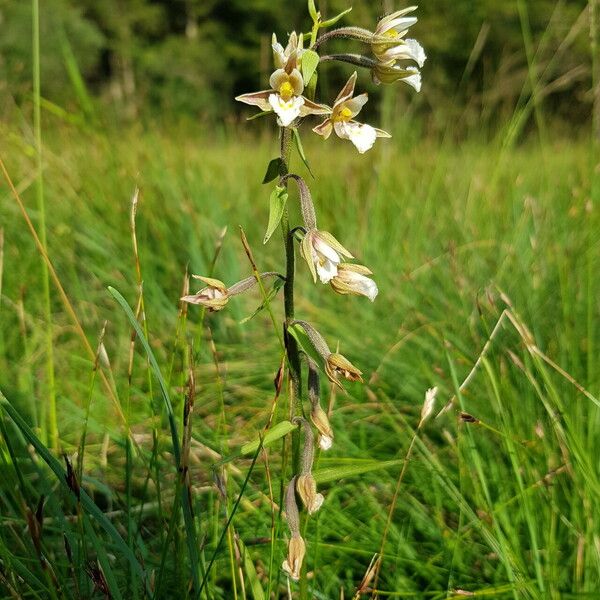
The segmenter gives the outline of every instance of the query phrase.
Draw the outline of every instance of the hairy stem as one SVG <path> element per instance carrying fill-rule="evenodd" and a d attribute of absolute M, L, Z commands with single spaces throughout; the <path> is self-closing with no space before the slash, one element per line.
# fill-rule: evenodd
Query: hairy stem
<path fill-rule="evenodd" d="M 286 280 L 284 287 L 285 328 L 294 320 L 294 295 L 295 261 L 294 237 L 290 229 L 288 211 L 286 207 L 281 223 L 286 259 Z M 301 367 L 299 350 L 296 340 L 291 336 L 286 335 L 286 346 L 291 383 L 290 396 L 290 411 L 296 415 L 302 415 L 301 398 Z M 291 142 L 292 130 L 288 128 L 282 128 L 280 154 L 281 159 L 280 176 L 283 177 L 289 173 L 289 163 L 291 151 Z M 287 181 L 282 183 L 287 186 Z"/>

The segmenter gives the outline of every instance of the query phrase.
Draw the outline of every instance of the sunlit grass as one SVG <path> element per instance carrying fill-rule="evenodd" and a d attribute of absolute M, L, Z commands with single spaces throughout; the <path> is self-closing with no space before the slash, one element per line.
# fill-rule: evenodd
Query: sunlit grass
<path fill-rule="evenodd" d="M 367 384 L 329 395 L 336 438 L 332 451 L 319 457 L 316 471 L 398 459 L 398 464 L 322 484 L 326 505 L 306 523 L 308 579 L 304 597 L 351 598 L 380 544 L 394 488 L 428 387 L 439 386 L 438 409 L 456 394 L 453 409 L 428 423 L 418 437 L 386 541 L 384 566 L 378 584 L 382 597 L 444 598 L 461 589 L 496 598 L 553 598 L 592 594 L 600 587 L 599 448 L 598 363 L 590 354 L 599 343 L 597 266 L 600 250 L 600 218 L 592 199 L 587 142 L 547 140 L 543 149 L 534 140 L 507 151 L 501 143 L 472 140 L 459 145 L 416 140 L 399 129 L 394 139 L 361 159 L 338 141 L 304 140 L 317 179 L 312 186 L 322 228 L 331 232 L 373 269 L 381 293 L 375 303 L 334 295 L 328 287 L 312 285 L 306 264 L 298 264 L 298 315 L 318 322 L 322 332 L 365 372 Z M 202 572 L 213 554 L 249 471 L 252 455 L 226 462 L 226 498 L 215 489 L 212 466 L 258 435 L 269 419 L 281 349 L 267 313 L 239 325 L 260 304 L 260 295 L 231 301 L 226 311 L 203 317 L 194 306 L 183 316 L 178 302 L 186 273 L 209 273 L 223 226 L 229 226 L 213 273 L 228 284 L 252 273 L 236 228 L 242 223 L 261 270 L 281 270 L 277 236 L 263 248 L 270 190 L 257 170 L 278 152 L 274 141 L 180 128 L 165 132 L 136 129 L 100 134 L 55 123 L 44 138 L 44 186 L 49 255 L 94 349 L 107 322 L 98 364 L 108 383 L 98 377 L 56 289 L 52 291 L 53 343 L 60 445 L 74 464 L 89 401 L 82 485 L 113 524 L 146 573 L 145 583 L 111 538 L 64 491 L 7 417 L 2 448 L 0 590 L 20 597 L 89 597 L 94 564 L 125 597 L 142 597 L 144 587 L 160 586 L 160 597 L 186 597 L 191 579 L 186 529 L 180 511 L 168 423 L 156 379 L 149 379 L 147 357 L 138 342 L 129 382 L 131 324 L 106 287 L 117 288 L 135 311 L 139 294 L 130 227 L 130 202 L 136 186 L 140 188 L 137 229 L 148 339 L 167 384 L 180 434 L 189 364 L 193 358 L 197 388 L 191 442 L 190 481 Z M 0 340 L 0 386 L 11 405 L 40 436 L 39 410 L 48 400 L 44 306 L 39 255 L 7 186 L 1 187 L 0 227 L 4 229 Z M 251 560 L 236 553 L 234 536 L 226 536 L 207 580 L 209 597 L 226 598 L 239 597 L 261 597 L 257 589 L 286 590 L 279 565 L 286 551 L 277 511 L 283 474 L 278 451 L 259 456 L 231 524 Z M 35 152 L 13 126 L 2 125 L 0 153 L 37 227 L 41 218 L 35 206 Z M 42 555 L 53 567 L 44 569 L 25 524 L 27 507 L 34 513 L 41 495 L 45 497 Z M 118 417 L 107 389 L 119 400 L 126 422 Z M 467 386 L 459 389 L 479 357 L 483 356 Z M 275 420 L 288 415 L 282 398 Z M 72 564 L 65 550 L 63 531 L 71 545 Z M 293 167 L 309 178 L 296 156 Z M 276 542 L 270 569 L 272 526 Z M 501 317 L 507 307 L 516 320 Z M 565 370 L 561 374 L 540 353 Z M 459 419 L 461 411 L 479 420 Z M 492 341 L 481 354 L 499 319 Z"/>

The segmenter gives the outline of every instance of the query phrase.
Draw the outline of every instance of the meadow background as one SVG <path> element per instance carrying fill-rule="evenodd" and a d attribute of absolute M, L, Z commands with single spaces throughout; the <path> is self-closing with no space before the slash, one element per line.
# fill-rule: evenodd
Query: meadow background
<path fill-rule="evenodd" d="M 0 329 L 0 593 L 7 598 L 192 598 L 193 578 L 206 579 L 202 598 L 287 598 L 287 583 L 281 570 L 287 529 L 279 514 L 282 487 L 291 473 L 278 441 L 257 457 L 239 450 L 262 431 L 273 408 L 273 379 L 281 362 L 279 302 L 272 303 L 277 329 L 265 310 L 247 321 L 261 302 L 259 292 L 235 299 L 218 315 L 180 307 L 188 273 L 210 273 L 230 284 L 252 273 L 237 228 L 242 225 L 261 271 L 283 269 L 279 237 L 263 246 L 270 187 L 260 184 L 267 164 L 279 151 L 271 119 L 245 122 L 250 112 L 232 102 L 236 94 L 263 88 L 271 70 L 270 35 L 310 29 L 304 2 L 101 0 L 1 0 L 0 5 Z M 297 314 L 317 326 L 366 376 L 364 386 L 348 384 L 346 394 L 322 386 L 336 436 L 333 449 L 317 458 L 316 475 L 327 500 L 319 512 L 302 523 L 308 546 L 305 579 L 290 592 L 298 598 L 353 598 L 382 540 L 396 488 L 399 492 L 387 534 L 378 586 L 364 598 L 596 598 L 600 592 L 600 283 L 600 32 L 600 6 L 596 0 L 427 0 L 418 9 L 419 22 L 410 32 L 428 51 L 420 95 L 401 84 L 381 89 L 362 79 L 371 96 L 366 116 L 394 134 L 363 157 L 341 139 L 320 140 L 307 131 L 302 138 L 315 180 L 295 155 L 291 168 L 310 180 L 322 228 L 332 232 L 374 271 L 380 293 L 374 305 L 312 284 L 306 265 L 298 264 Z M 164 397 L 168 394 L 181 437 L 190 370 L 196 379 L 187 479 L 176 472 Z M 373 29 L 378 17 L 404 5 L 356 0 L 345 22 Z M 453 398 L 451 408 L 415 434 L 425 390 L 438 386 L 438 410 Z M 323 97 L 332 97 L 352 68 L 327 64 L 319 81 Z M 136 313 L 157 364 L 149 364 L 147 351 L 108 286 L 117 289 Z M 347 8 L 341 0 L 318 3 L 326 16 Z M 288 415 L 284 397 L 276 407 L 274 424 Z M 412 439 L 414 448 L 398 489 L 399 476 Z M 134 243 L 130 210 L 138 188 Z"/>

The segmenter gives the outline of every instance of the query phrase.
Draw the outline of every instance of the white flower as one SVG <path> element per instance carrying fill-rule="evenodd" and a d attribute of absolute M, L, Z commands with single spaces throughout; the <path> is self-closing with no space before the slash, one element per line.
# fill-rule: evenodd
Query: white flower
<path fill-rule="evenodd" d="M 403 39 L 409 28 L 417 22 L 417 18 L 405 16 L 417 8 L 415 5 L 387 16 L 380 20 L 373 35 L 371 43 L 371 49 L 378 62 L 377 66 L 373 68 L 373 78 L 376 83 L 391 83 L 397 80 L 402 80 L 414 87 L 416 91 L 420 91 L 421 84 L 419 72 L 415 67 L 402 67 L 396 63 L 400 60 L 412 60 L 421 68 L 427 57 L 421 45 L 415 39 Z M 417 72 L 412 76 L 411 71 Z"/>
<path fill-rule="evenodd" d="M 355 121 L 354 117 L 358 114 L 368 99 L 368 95 L 364 93 L 353 97 L 357 75 L 355 71 L 338 95 L 327 119 L 312 130 L 326 139 L 335 131 L 340 138 L 350 140 L 360 153 L 364 153 L 372 147 L 377 137 L 392 137 L 387 132 Z"/>
<path fill-rule="evenodd" d="M 373 302 L 378 294 L 378 288 L 376 283 L 368 276 L 373 274 L 369 269 L 361 265 L 344 263 L 339 265 L 337 275 L 330 282 L 333 290 L 341 294 L 363 295 Z"/>
<path fill-rule="evenodd" d="M 300 115 L 301 109 L 304 104 L 304 98 L 293 96 L 288 100 L 284 100 L 279 94 L 270 94 L 268 98 L 269 103 L 281 121 L 282 126 L 286 127 L 289 125 Z"/>
<path fill-rule="evenodd" d="M 302 242 L 301 251 L 304 258 L 307 262 L 316 283 L 318 277 L 321 282 L 325 284 L 330 282 L 338 273 L 338 267 L 342 260 L 342 256 L 352 258 L 352 255 L 329 233 L 314 229 L 307 232 Z"/>
<path fill-rule="evenodd" d="M 275 111 L 283 126 L 288 126 L 299 116 L 305 117 L 309 114 L 328 114 L 330 111 L 329 107 L 317 104 L 302 96 L 304 89 L 304 83 L 300 71 L 294 67 L 286 71 L 292 62 L 285 68 L 280 68 L 273 72 L 270 78 L 271 89 L 246 94 L 236 97 L 237 100 L 247 104 L 257 106 L 265 112 Z"/>

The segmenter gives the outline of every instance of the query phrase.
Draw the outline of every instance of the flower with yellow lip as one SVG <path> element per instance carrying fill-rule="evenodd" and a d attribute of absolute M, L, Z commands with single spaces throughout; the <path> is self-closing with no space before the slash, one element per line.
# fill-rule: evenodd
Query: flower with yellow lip
<path fill-rule="evenodd" d="M 339 294 L 361 295 L 367 297 L 373 302 L 378 293 L 378 288 L 376 283 L 369 276 L 373 274 L 368 268 L 361 265 L 347 263 L 339 264 L 337 274 L 330 282 L 331 287 Z"/>
<path fill-rule="evenodd" d="M 338 95 L 327 119 L 312 130 L 327 140 L 333 131 L 341 138 L 350 140 L 360 153 L 364 153 L 372 147 L 377 137 L 391 137 L 389 133 L 366 124 L 359 123 L 354 119 L 368 100 L 368 95 L 364 93 L 354 97 L 354 89 L 358 73 L 354 72 Z"/>
<path fill-rule="evenodd" d="M 216 279 L 195 275 L 193 277 L 202 281 L 207 285 L 194 295 L 188 295 L 181 298 L 182 301 L 193 304 L 201 305 L 205 307 L 210 311 L 215 312 L 223 309 L 229 300 L 229 294 L 225 284 L 221 281 Z"/>
<path fill-rule="evenodd" d="M 412 60 L 421 68 L 426 60 L 424 49 L 415 39 L 403 39 L 410 27 L 417 22 L 417 18 L 407 14 L 416 10 L 417 6 L 413 6 L 393 13 L 381 19 L 378 24 L 371 41 L 371 49 L 378 63 L 372 70 L 373 80 L 377 83 L 391 83 L 400 79 L 410 85 L 418 92 L 421 86 L 421 79 L 419 70 L 415 67 L 402 67 L 396 63 L 400 60 Z"/>
<path fill-rule="evenodd" d="M 303 117 L 312 114 L 321 115 L 330 113 L 330 108 L 316 103 L 303 96 L 304 86 L 303 78 L 298 66 L 299 58 L 302 52 L 302 36 L 298 37 L 293 32 L 285 50 L 276 41 L 275 36 L 273 44 L 275 63 L 278 68 L 271 74 L 269 82 L 272 89 L 237 96 L 236 100 L 249 105 L 257 106 L 264 112 L 276 112 L 281 126 L 288 127 L 299 117 Z"/>

